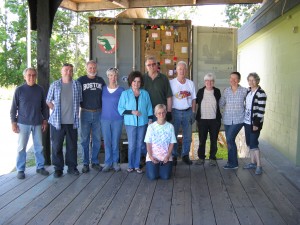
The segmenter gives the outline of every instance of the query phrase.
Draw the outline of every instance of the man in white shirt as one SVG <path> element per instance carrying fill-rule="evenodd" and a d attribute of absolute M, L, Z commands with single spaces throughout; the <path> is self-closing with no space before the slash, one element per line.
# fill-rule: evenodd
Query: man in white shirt
<path fill-rule="evenodd" d="M 191 166 L 192 162 L 189 158 L 189 154 L 192 137 L 192 125 L 195 121 L 196 109 L 196 95 L 194 83 L 190 80 L 186 78 L 187 64 L 183 61 L 179 61 L 176 68 L 177 73 L 177 77 L 170 81 L 170 83 L 173 95 L 172 100 L 172 111 L 173 123 L 175 131 L 175 136 L 177 137 L 179 130 L 180 126 L 182 126 L 182 134 L 183 138 L 182 145 L 182 154 L 181 152 L 182 160 L 187 164 Z M 174 164 L 176 167 L 178 154 L 177 150 L 179 145 L 175 143 L 173 151 L 173 166 Z"/>

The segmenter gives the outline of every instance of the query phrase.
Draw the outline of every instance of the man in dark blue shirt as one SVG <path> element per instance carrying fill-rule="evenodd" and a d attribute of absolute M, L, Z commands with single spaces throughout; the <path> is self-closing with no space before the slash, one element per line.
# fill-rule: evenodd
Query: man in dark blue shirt
<path fill-rule="evenodd" d="M 12 125 L 12 131 L 19 134 L 18 145 L 18 149 L 17 163 L 16 168 L 18 172 L 16 177 L 20 179 L 25 179 L 26 152 L 26 149 L 30 133 L 32 133 L 34 147 L 34 151 L 36 162 L 36 172 L 46 176 L 50 173 L 44 169 L 44 161 L 42 139 L 42 132 L 46 131 L 47 127 L 47 122 L 49 115 L 49 111 L 45 101 L 45 96 L 43 88 L 36 83 L 36 79 L 37 73 L 34 68 L 28 68 L 23 71 L 24 78 L 26 82 L 22 85 L 16 88 L 12 104 L 10 113 Z"/>
<path fill-rule="evenodd" d="M 81 108 L 80 120 L 81 138 L 81 144 L 83 151 L 83 164 L 82 172 L 85 173 L 89 172 L 89 165 L 90 161 L 91 161 L 92 167 L 97 170 L 102 170 L 102 166 L 101 168 L 98 157 L 101 145 L 101 128 L 100 119 L 102 107 L 102 90 L 105 83 L 102 77 L 97 76 L 97 63 L 92 60 L 86 63 L 87 76 L 86 74 L 78 79 L 82 86 L 82 92 L 83 100 L 80 104 Z M 92 148 L 91 159 L 90 158 L 90 150 L 89 148 L 91 135 L 92 137 Z"/>

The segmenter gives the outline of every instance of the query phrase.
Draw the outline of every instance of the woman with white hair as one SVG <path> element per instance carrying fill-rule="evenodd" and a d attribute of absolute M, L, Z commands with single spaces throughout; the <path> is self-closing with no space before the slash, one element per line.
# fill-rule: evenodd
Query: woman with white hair
<path fill-rule="evenodd" d="M 199 139 L 198 157 L 200 157 L 196 163 L 198 165 L 203 165 L 205 161 L 205 156 L 206 158 L 205 151 L 206 143 L 208 132 L 210 137 L 210 155 L 209 157 L 211 166 L 216 166 L 217 141 L 218 135 L 220 129 L 221 123 L 221 115 L 219 107 L 219 101 L 221 97 L 221 93 L 219 89 L 214 87 L 215 78 L 213 74 L 209 73 L 204 76 L 204 82 L 205 86 L 198 91 L 197 94 L 196 103 L 198 106 L 196 117 L 198 129 Z"/>
<path fill-rule="evenodd" d="M 120 115 L 118 111 L 118 104 L 120 97 L 122 93 L 125 89 L 119 86 L 117 82 L 119 73 L 119 70 L 116 68 L 109 68 L 106 72 L 107 77 L 109 82 L 108 85 L 103 87 L 102 98 L 102 106 L 101 123 L 102 133 L 104 141 L 105 151 L 105 165 L 102 171 L 107 172 L 112 169 L 117 172 L 121 169 L 118 163 L 119 161 L 119 142 L 121 137 L 123 122 L 123 116 Z"/>
<path fill-rule="evenodd" d="M 267 97 L 263 89 L 259 86 L 260 78 L 256 73 L 250 73 L 247 78 L 249 86 L 248 92 L 246 98 L 246 104 L 244 124 L 245 130 L 246 143 L 250 151 L 251 163 L 247 164 L 242 168 L 247 169 L 255 169 L 255 174 L 259 176 L 262 172 L 260 157 L 259 141 L 258 140 L 263 123 L 266 104 Z"/>

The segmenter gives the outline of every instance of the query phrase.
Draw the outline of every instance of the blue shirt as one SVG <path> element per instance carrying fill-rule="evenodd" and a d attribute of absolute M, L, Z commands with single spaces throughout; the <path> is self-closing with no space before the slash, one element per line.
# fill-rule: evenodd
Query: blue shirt
<path fill-rule="evenodd" d="M 62 80 L 60 79 L 58 80 L 53 82 L 50 87 L 48 93 L 47 97 L 46 102 L 50 102 L 54 104 L 54 108 L 51 114 L 49 119 L 49 123 L 53 125 L 57 130 L 61 129 L 61 96 Z M 82 100 L 82 92 L 81 85 L 78 81 L 74 80 L 72 80 L 72 86 L 73 102 L 72 103 L 74 120 L 73 128 L 76 129 L 79 127 L 79 107 L 80 103 Z"/>
<path fill-rule="evenodd" d="M 102 108 L 101 119 L 104 120 L 123 120 L 123 116 L 120 115 L 118 111 L 118 104 L 120 97 L 122 93 L 125 89 L 123 87 L 119 87 L 112 93 L 109 92 L 107 86 L 105 86 L 103 87 L 102 96 L 102 104 L 103 102 Z"/>
<path fill-rule="evenodd" d="M 131 88 L 130 88 L 125 91 L 122 92 L 119 102 L 118 106 L 118 110 L 121 116 L 124 112 L 126 110 L 138 110 L 141 114 L 141 116 L 137 116 L 132 114 L 125 114 L 124 117 L 124 123 L 125 125 L 136 126 L 143 126 L 147 124 L 148 124 L 148 117 L 153 115 L 152 105 L 151 102 L 148 92 L 146 90 L 140 89 L 140 94 L 138 100 L 138 109 L 136 109 L 136 99 L 134 94 Z"/>
<path fill-rule="evenodd" d="M 240 124 L 244 122 L 245 104 L 245 100 L 247 93 L 247 89 L 243 87 L 239 86 L 235 93 L 232 91 L 231 87 L 229 87 L 225 89 L 219 103 L 220 108 L 223 110 L 223 121 L 224 125 L 227 125 Z"/>
<path fill-rule="evenodd" d="M 11 122 L 15 122 L 26 125 L 31 125 L 35 126 L 37 125 L 41 125 L 43 120 L 48 120 L 49 114 L 49 110 L 46 104 L 45 97 L 44 89 L 37 84 L 30 86 L 26 84 L 26 83 L 16 88 L 13 99 L 10 114 L 11 118 Z"/>

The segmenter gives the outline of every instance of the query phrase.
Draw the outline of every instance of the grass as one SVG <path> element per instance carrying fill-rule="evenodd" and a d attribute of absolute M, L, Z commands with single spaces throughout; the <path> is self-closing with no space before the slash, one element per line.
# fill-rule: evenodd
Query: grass
<path fill-rule="evenodd" d="M 227 141 L 226 140 L 224 135 L 224 131 L 219 134 L 218 145 L 218 150 L 216 156 L 217 159 L 222 159 L 227 160 L 228 158 L 228 153 L 226 143 L 223 143 Z M 194 132 L 193 135 L 193 140 L 194 148 L 192 153 L 191 154 L 193 155 L 194 159 L 198 159 L 197 150 L 198 150 L 199 142 L 198 136 L 198 132 Z M 209 134 L 206 143 L 206 159 L 209 159 L 210 143 Z"/>
<path fill-rule="evenodd" d="M 219 142 L 218 144 L 218 150 L 216 155 L 217 159 L 228 159 L 228 152 L 227 148 L 223 145 L 222 146 Z"/>

